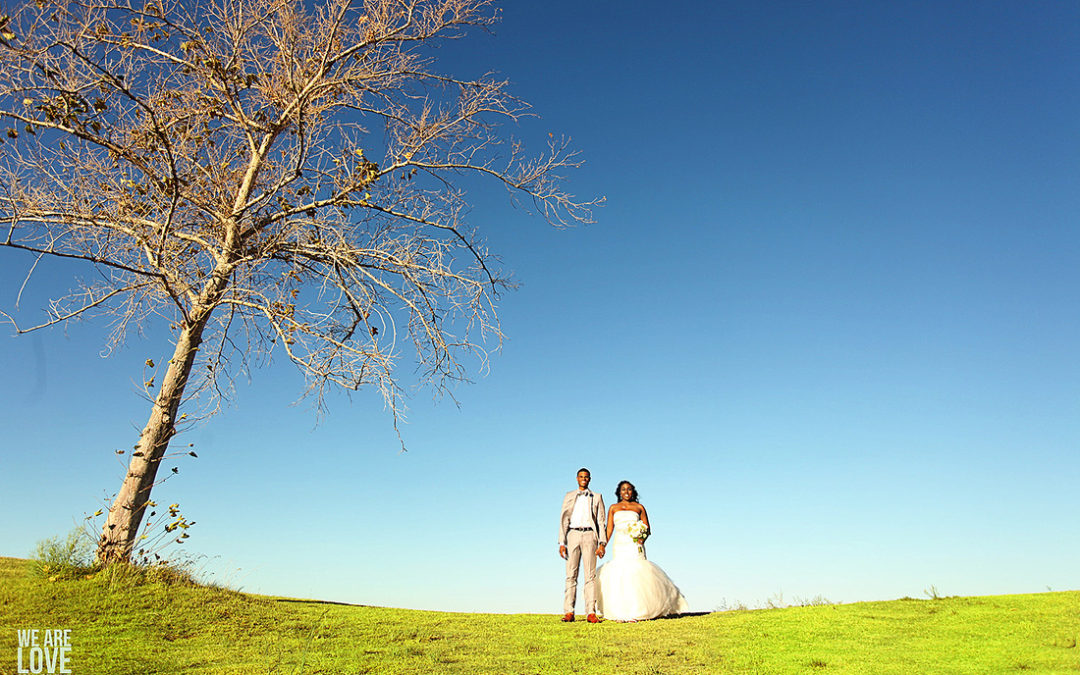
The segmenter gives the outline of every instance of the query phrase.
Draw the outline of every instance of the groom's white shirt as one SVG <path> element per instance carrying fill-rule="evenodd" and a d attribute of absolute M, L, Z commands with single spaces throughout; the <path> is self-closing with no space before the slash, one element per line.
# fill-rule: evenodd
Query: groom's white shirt
<path fill-rule="evenodd" d="M 578 499 L 578 490 L 572 490 L 565 495 L 560 518 L 559 544 L 563 546 L 567 545 L 567 533 L 570 527 L 591 527 L 595 529 L 599 544 L 604 544 L 606 540 L 606 512 L 602 496 L 590 490 L 591 498 L 585 497 Z M 586 510 L 585 525 L 573 525 L 571 521 L 576 508 L 583 503 Z"/>
<path fill-rule="evenodd" d="M 592 519 L 589 514 L 589 508 L 591 501 L 591 492 L 578 493 L 571 516 L 570 523 L 570 528 L 589 528 L 593 527 Z"/>

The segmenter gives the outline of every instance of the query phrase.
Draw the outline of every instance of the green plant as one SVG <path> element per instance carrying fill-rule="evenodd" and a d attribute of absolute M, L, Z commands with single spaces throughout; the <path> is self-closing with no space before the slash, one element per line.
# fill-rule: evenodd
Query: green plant
<path fill-rule="evenodd" d="M 721 599 L 720 604 L 713 610 L 719 612 L 736 611 L 745 611 L 749 609 L 745 603 L 737 600 L 729 603 L 726 597 Z"/>
<path fill-rule="evenodd" d="M 761 608 L 766 609 L 780 609 L 792 607 L 801 607 L 826 606 L 836 604 L 819 594 L 811 598 L 803 598 L 796 595 L 791 602 L 786 602 L 782 591 L 776 593 L 765 601 Z"/>
<path fill-rule="evenodd" d="M 163 550 L 174 544 L 182 544 L 189 536 L 187 531 L 194 522 L 186 519 L 180 511 L 179 505 L 173 503 L 159 516 L 155 510 L 151 510 L 145 522 L 138 541 L 143 546 L 133 553 L 131 560 L 104 568 L 95 557 L 96 533 L 102 527 L 95 520 L 105 512 L 101 509 L 84 517 L 82 523 L 65 536 L 47 539 L 37 543 L 29 569 L 32 575 L 54 581 L 84 578 L 100 573 L 108 586 L 156 583 L 171 586 L 180 584 L 192 586 L 205 585 L 198 581 L 198 566 L 193 558 L 181 555 L 162 556 Z M 151 501 L 147 507 L 154 509 L 157 505 Z"/>
<path fill-rule="evenodd" d="M 93 538 L 87 538 L 85 531 L 81 528 L 76 528 L 63 537 L 56 537 L 40 541 L 36 546 L 29 569 L 33 575 L 53 581 L 64 579 L 73 579 L 87 576 L 97 571 L 93 554 Z"/>
<path fill-rule="evenodd" d="M 116 563 L 102 569 L 98 574 L 109 588 L 145 585 L 179 586 L 179 585 L 195 587 L 205 585 L 198 581 L 192 561 L 173 559 L 167 560 L 163 559 L 150 563 Z"/>

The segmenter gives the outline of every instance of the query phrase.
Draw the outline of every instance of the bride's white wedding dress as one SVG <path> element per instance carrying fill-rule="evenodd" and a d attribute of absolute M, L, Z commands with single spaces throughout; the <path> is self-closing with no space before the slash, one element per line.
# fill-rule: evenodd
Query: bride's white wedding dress
<path fill-rule="evenodd" d="M 598 613 L 606 619 L 620 621 L 631 621 L 648 619 L 688 611 L 688 605 L 684 596 L 661 568 L 645 558 L 645 554 L 631 538 L 627 530 L 630 524 L 639 520 L 639 515 L 633 511 L 616 511 L 613 515 L 614 526 L 607 549 L 612 555 L 611 559 L 598 570 Z"/>

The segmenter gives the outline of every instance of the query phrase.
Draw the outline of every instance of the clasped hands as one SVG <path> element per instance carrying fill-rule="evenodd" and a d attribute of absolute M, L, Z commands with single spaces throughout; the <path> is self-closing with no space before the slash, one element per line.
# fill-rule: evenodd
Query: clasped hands
<path fill-rule="evenodd" d="M 566 559 L 568 558 L 568 551 L 566 545 L 559 545 L 559 554 L 561 558 Z M 606 544 L 599 544 L 596 550 L 596 554 L 598 558 L 603 558 L 604 556 Z"/>

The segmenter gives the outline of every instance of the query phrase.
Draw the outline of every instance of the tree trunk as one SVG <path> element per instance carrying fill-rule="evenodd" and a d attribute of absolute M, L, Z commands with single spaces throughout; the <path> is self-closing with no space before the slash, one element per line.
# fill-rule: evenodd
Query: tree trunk
<path fill-rule="evenodd" d="M 144 516 L 162 459 L 175 432 L 177 414 L 213 305 L 200 303 L 199 309 L 193 312 L 189 323 L 184 323 L 177 340 L 175 349 L 148 421 L 133 452 L 125 479 L 111 507 L 98 544 L 96 556 L 98 563 L 104 565 L 129 561 L 137 540 L 139 528 Z"/>

